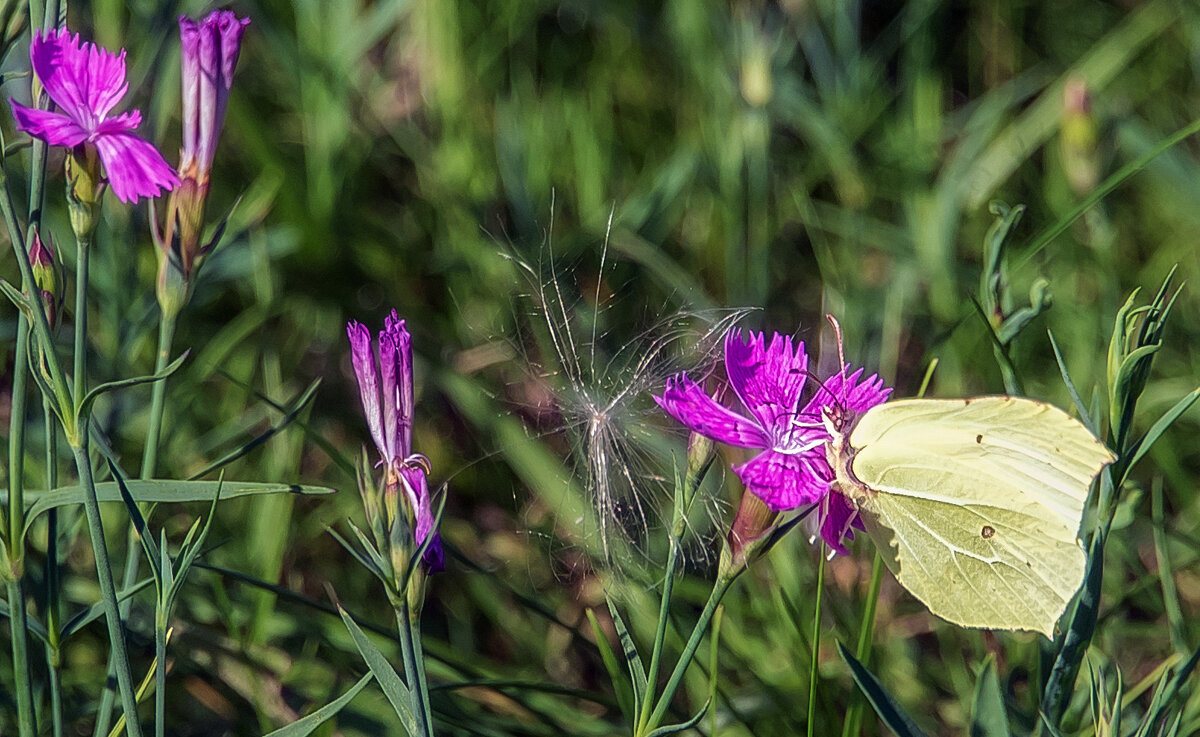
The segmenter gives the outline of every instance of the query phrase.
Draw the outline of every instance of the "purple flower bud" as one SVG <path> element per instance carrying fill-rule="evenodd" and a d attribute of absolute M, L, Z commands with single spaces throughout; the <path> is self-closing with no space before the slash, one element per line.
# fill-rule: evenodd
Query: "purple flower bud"
<path fill-rule="evenodd" d="M 47 238 L 44 242 L 39 232 L 35 231 L 33 243 L 29 253 L 35 285 L 44 304 L 49 324 L 53 328 L 57 326 L 59 308 L 62 298 L 62 283 L 53 252 L 53 245 Z"/>
<path fill-rule="evenodd" d="M 211 13 L 200 22 L 180 15 L 179 22 L 182 50 L 183 138 L 179 171 L 185 179 L 192 179 L 206 188 L 218 138 L 222 127 L 233 74 L 238 59 L 242 34 L 250 18 L 237 18 L 233 11 L 219 10 Z"/>

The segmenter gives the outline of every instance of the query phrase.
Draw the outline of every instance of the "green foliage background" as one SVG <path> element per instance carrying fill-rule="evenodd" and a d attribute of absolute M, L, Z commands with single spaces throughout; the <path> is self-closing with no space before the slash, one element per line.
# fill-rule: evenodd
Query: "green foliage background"
<path fill-rule="evenodd" d="M 360 418 L 343 325 L 351 317 L 376 326 L 393 305 L 408 322 L 418 357 L 417 446 L 449 488 L 442 532 L 454 550 L 448 572 L 433 579 L 424 619 L 435 684 L 434 704 L 445 734 L 615 734 L 613 700 L 583 612 L 619 591 L 636 638 L 650 638 L 656 611 L 638 573 L 656 554 L 655 534 L 614 573 L 600 557 L 580 450 L 579 409 L 618 390 L 649 328 L 676 313 L 755 306 L 741 324 L 797 334 L 815 347 L 826 310 L 841 318 L 848 360 L 878 371 L 904 396 L 915 392 L 930 360 L 938 359 L 931 396 L 1003 392 L 987 332 L 975 309 L 990 199 L 1025 204 L 1008 274 L 1018 296 L 1044 276 L 1055 304 L 1018 339 L 1013 355 L 1028 394 L 1070 406 L 1044 331 L 1052 330 L 1086 399 L 1104 380 L 1106 346 L 1115 312 L 1133 289 L 1155 290 L 1174 264 L 1185 282 L 1143 404 L 1145 428 L 1200 377 L 1200 144 L 1193 138 L 1166 151 L 1037 253 L 1024 247 L 1083 200 L 1097 183 L 1200 115 L 1200 7 L 1190 2 L 849 2 L 825 0 L 767 2 L 481 0 L 477 2 L 270 0 L 234 3 L 249 25 L 210 188 L 214 216 L 241 198 L 220 253 L 208 263 L 175 343 L 193 353 L 170 387 L 160 472 L 185 478 L 279 418 L 277 410 L 316 377 L 324 383 L 303 420 L 229 468 L 230 478 L 334 485 L 337 498 L 265 497 L 224 502 L 209 563 L 284 587 L 276 596 L 222 572 L 198 571 L 180 605 L 170 707 L 179 734 L 262 733 L 332 699 L 364 669 L 338 617 L 314 610 L 331 585 L 347 607 L 386 628 L 390 614 L 376 584 L 324 530 L 358 514 L 350 462 L 368 437 Z M 1109 546 L 1104 608 L 1089 664 L 1132 687 L 1166 660 L 1200 644 L 1197 412 L 1193 409 L 1153 448 Z M 723 618 L 718 707 L 703 733 L 786 736 L 804 730 L 818 553 L 797 530 L 733 589 Z M 979 666 L 993 652 L 1010 706 L 1029 709 L 1038 667 L 1038 638 L 965 632 L 937 622 L 887 580 L 869 664 L 926 729 L 964 733 Z M 110 201 L 94 262 L 94 364 L 102 379 L 145 373 L 153 363 L 155 262 L 144 213 Z M 179 135 L 177 15 L 201 5 L 105 0 L 71 4 L 69 26 L 109 48 L 128 48 L 132 97 L 170 161 Z M 867 541 L 827 569 L 815 720 L 818 735 L 836 733 L 857 695 L 833 641 L 854 642 L 872 562 Z M 683 439 L 640 397 L 613 431 L 649 435 L 660 451 L 635 450 L 631 462 L 651 494 L 656 457 L 682 454 Z M 132 390 L 107 403 L 101 420 L 131 464 L 140 454 L 149 390 Z M 574 394 L 552 345 L 540 294 L 565 305 L 589 392 Z M 714 523 L 699 518 L 710 552 L 698 543 L 675 615 L 684 627 L 705 599 Z M 369 688 L 338 721 L 343 734 L 379 734 L 395 728 L 381 695 Z M 85 713 L 105 650 L 100 629 L 71 648 L 79 710 Z M 717 530 L 741 492 L 731 474 L 709 490 Z M 170 507 L 155 515 L 179 536 L 203 509 Z M 1083 85 L 1091 100 L 1087 111 L 1064 111 L 1064 89 Z M 97 594 L 82 574 L 68 596 L 89 604 Z M 708 684 L 694 667 L 689 705 L 702 704 Z M 1164 518 L 1151 519 L 1151 484 L 1164 488 Z M 1084 688 L 1068 725 L 1090 726 Z M 65 210 L 51 213 L 52 232 L 67 243 Z M 1200 725 L 1200 697 L 1190 697 L 1184 724 Z M 124 544 L 117 506 L 111 507 L 112 544 Z M 27 46 L 19 40 L 4 63 L 21 68 Z M 1165 566 L 1176 591 L 1164 598 L 1159 566 Z M 134 637 L 134 655 L 146 662 L 151 645 Z M 86 543 L 70 562 L 87 574 Z M 0 326 L 10 336 L 16 313 L 6 308 Z M 6 247 L 0 269 L 16 273 Z M 718 467 L 744 459 L 728 450 Z"/>

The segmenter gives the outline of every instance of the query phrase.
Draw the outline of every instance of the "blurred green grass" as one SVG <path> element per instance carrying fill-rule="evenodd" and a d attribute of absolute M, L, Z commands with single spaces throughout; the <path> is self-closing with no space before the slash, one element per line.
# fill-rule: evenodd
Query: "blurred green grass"
<path fill-rule="evenodd" d="M 443 532 L 462 557 L 433 582 L 425 620 L 436 683 L 492 678 L 610 693 L 582 614 L 615 579 L 589 555 L 598 540 L 583 482 L 567 480 L 578 467 L 555 395 L 564 388 L 562 359 L 551 349 L 536 292 L 555 289 L 545 269 L 532 284 L 514 263 L 553 264 L 578 341 L 596 334 L 601 365 L 674 311 L 756 306 L 743 323 L 818 340 L 824 310 L 842 319 L 848 359 L 879 371 L 904 395 L 915 391 L 930 359 L 940 360 L 930 395 L 950 396 L 1003 390 L 985 330 L 973 311 L 990 198 L 1027 205 L 1010 276 L 1018 295 L 1044 275 L 1055 304 L 1015 346 L 1027 393 L 1069 404 L 1044 332 L 1052 329 L 1085 396 L 1101 380 L 1112 316 L 1133 288 L 1154 289 L 1174 264 L 1185 286 L 1147 394 L 1143 427 L 1195 385 L 1199 372 L 1200 145 L 1192 139 L 1164 153 L 1040 252 L 1020 250 L 1087 195 L 1087 165 L 1102 179 L 1200 115 L 1200 8 L 1175 2 L 912 2 L 900 5 L 822 0 L 763 3 L 485 0 L 473 3 L 270 1 L 237 3 L 251 18 L 213 174 L 211 214 L 242 198 L 221 251 L 208 265 L 176 339 L 194 354 L 169 391 L 163 470 L 185 476 L 278 417 L 254 393 L 284 403 L 321 377 L 319 397 L 304 421 L 230 469 L 235 478 L 321 483 L 343 489 L 337 499 L 236 501 L 222 504 L 223 545 L 208 560 L 324 601 L 326 583 L 365 617 L 385 625 L 388 609 L 374 584 L 323 530 L 357 514 L 352 475 L 314 439 L 350 458 L 366 440 L 347 359 L 344 321 L 378 322 L 393 305 L 408 322 L 419 358 L 416 445 L 450 487 Z M 199 573 L 184 602 L 171 710 L 197 734 L 265 730 L 345 689 L 361 669 L 338 619 L 210 573 Z M 1193 409 L 1157 446 L 1137 478 L 1146 491 L 1112 541 L 1096 663 L 1118 664 L 1131 684 L 1170 655 L 1147 490 L 1163 480 L 1167 537 L 1188 645 L 1200 642 L 1197 413 Z M 803 729 L 817 552 L 795 533 L 734 590 L 725 607 L 720 734 L 794 734 Z M 975 670 L 992 651 L 1011 702 L 1029 708 L 1038 661 L 1036 640 L 941 627 L 886 581 L 871 665 L 907 705 L 946 734 L 965 731 Z M 152 364 L 155 266 L 143 213 L 111 207 L 94 264 L 97 369 L 111 376 L 142 373 Z M 179 133 L 176 15 L 200 5 L 111 1 L 71 6 L 70 25 L 108 46 L 129 48 L 132 91 L 169 160 Z M 557 734 L 575 730 L 611 705 L 532 689 L 471 687 L 436 694 L 449 734 Z M 833 561 L 827 580 L 817 719 L 834 726 L 856 696 L 832 640 L 853 641 L 870 568 L 870 547 L 859 543 L 853 557 Z M 147 397 L 131 391 L 107 404 L 103 420 L 128 458 L 138 457 Z M 389 707 L 365 696 L 340 723 L 346 733 L 378 734 Z M 1083 82 L 1091 108 L 1065 126 L 1064 87 Z M 630 597 L 634 635 L 647 636 L 654 613 L 645 594 Z M 160 521 L 181 530 L 199 509 L 159 509 Z M 703 603 L 705 587 L 689 578 L 678 591 L 694 607 Z M 72 657 L 98 663 L 97 642 L 80 642 Z M 690 575 L 703 577 L 709 556 L 697 555 Z M 695 672 L 691 695 L 702 702 L 706 686 Z M 1187 724 L 1197 725 L 1200 699 L 1190 699 Z M 735 500 L 733 479 L 712 492 Z"/>

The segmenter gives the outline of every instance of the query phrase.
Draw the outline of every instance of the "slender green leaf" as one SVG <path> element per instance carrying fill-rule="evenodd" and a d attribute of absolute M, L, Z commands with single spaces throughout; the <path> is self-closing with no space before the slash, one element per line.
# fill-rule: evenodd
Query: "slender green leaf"
<path fill-rule="evenodd" d="M 1047 737 L 1064 737 L 1061 731 L 1054 725 L 1049 717 L 1043 712 L 1039 712 L 1039 716 L 1040 718 Z"/>
<path fill-rule="evenodd" d="M 32 308 L 26 296 L 16 287 L 6 280 L 0 278 L 0 290 L 10 301 L 14 306 L 28 317 L 32 317 Z"/>
<path fill-rule="evenodd" d="M 914 721 L 895 700 L 872 672 L 852 655 L 839 640 L 837 646 L 839 653 L 850 669 L 853 678 L 880 718 L 898 737 L 924 737 L 924 733 L 919 729 Z"/>
<path fill-rule="evenodd" d="M 312 382 L 288 407 L 283 417 L 266 430 L 235 448 L 193 475 L 190 479 L 197 479 L 225 466 L 246 455 L 289 426 L 298 416 L 315 396 L 316 392 L 320 385 L 320 379 Z"/>
<path fill-rule="evenodd" d="M 368 570 L 373 573 L 390 591 L 394 586 L 389 574 L 390 564 L 368 540 L 365 534 L 351 522 L 349 524 L 362 545 L 361 550 L 353 546 L 335 531 L 331 528 L 326 528 L 329 533 Z"/>
<path fill-rule="evenodd" d="M 223 478 L 219 482 L 202 529 L 197 537 L 193 538 L 199 525 L 199 520 L 193 523 L 186 536 L 177 559 L 178 564 L 177 583 L 168 591 L 167 598 L 168 608 L 172 608 L 174 599 L 180 587 L 180 582 L 185 580 L 190 570 L 201 551 L 210 531 L 212 523 L 216 513 L 216 508 L 221 496 L 223 482 Z"/>
<path fill-rule="evenodd" d="M 26 625 L 30 633 L 34 634 L 37 639 L 48 644 L 48 632 L 43 624 L 30 614 L 26 614 Z M 5 619 L 10 618 L 11 612 L 6 601 L 0 597 L 0 619 Z"/>
<path fill-rule="evenodd" d="M 1068 371 L 1062 354 L 1052 332 L 1048 330 L 1047 332 L 1062 378 L 1074 405 L 1080 416 L 1082 422 L 1095 436 L 1100 437 L 1099 429 L 1096 424 L 1081 397 L 1074 382 L 1071 378 Z"/>
<path fill-rule="evenodd" d="M 685 722 L 673 725 L 667 725 L 656 729 L 651 732 L 648 737 L 663 737 L 666 735 L 682 732 L 690 729 L 697 725 L 707 712 L 713 698 L 709 697 L 697 712 Z"/>
<path fill-rule="evenodd" d="M 641 705 L 646 698 L 647 686 L 647 678 L 643 663 L 631 636 L 622 618 L 614 601 L 606 595 L 606 601 L 621 645 L 633 688 L 635 709 L 635 713 L 640 713 Z"/>
<path fill-rule="evenodd" d="M 228 499 L 261 494 L 287 493 L 305 495 L 320 495 L 336 493 L 335 489 L 325 487 L 290 484 L 255 482 L 225 482 L 211 481 L 151 480 L 133 480 L 126 482 L 130 496 L 138 503 L 179 503 L 213 500 L 216 489 L 221 488 L 222 498 Z M 49 509 L 84 503 L 84 491 L 81 486 L 59 487 L 51 492 L 34 491 L 26 493 L 26 499 L 32 501 L 27 513 L 27 530 L 31 521 Z M 96 483 L 96 491 L 99 502 L 122 502 L 122 497 L 117 482 Z M 0 493 L 0 501 L 6 501 L 7 493 Z"/>
<path fill-rule="evenodd" d="M 971 737 L 1011 737 L 1007 716 L 997 675 L 994 658 L 989 656 L 979 674 L 976 685 L 970 730 Z"/>
<path fill-rule="evenodd" d="M 1200 398 L 1200 388 L 1197 388 L 1182 398 L 1153 424 L 1143 437 L 1133 444 L 1133 451 L 1126 468 L 1131 469 L 1137 463 L 1164 432 L 1185 412 Z"/>
<path fill-rule="evenodd" d="M 83 418 L 89 416 L 91 406 L 98 397 L 106 393 L 125 388 L 166 379 L 179 369 L 188 356 L 189 350 L 185 352 L 172 362 L 159 373 L 141 376 L 100 384 L 87 393 L 80 404 L 78 415 Z"/>
<path fill-rule="evenodd" d="M 440 526 L 446 502 L 445 486 L 443 485 L 434 496 L 436 506 L 433 512 L 433 523 L 425 538 L 412 554 L 407 562 L 403 577 L 398 588 L 402 590 L 407 590 L 411 576 L 423 559 L 426 552 L 434 541 Z M 364 539 L 361 533 L 359 539 Z"/>
<path fill-rule="evenodd" d="M 592 627 L 596 644 L 601 656 L 602 661 L 613 685 L 618 704 L 623 714 L 630 722 L 635 718 L 637 713 L 634 709 L 634 697 L 631 684 L 623 677 L 621 667 L 605 633 L 599 623 L 592 608 L 588 608 L 585 613 Z"/>
<path fill-rule="evenodd" d="M 109 461 L 110 470 L 114 477 L 121 499 L 124 503 L 129 514 L 136 534 L 150 564 L 160 594 L 166 588 L 164 577 L 169 574 L 170 562 L 165 553 L 161 553 L 149 531 L 147 523 L 137 503 L 133 498 L 126 481 L 115 465 Z M 165 539 L 161 550 L 165 551 Z M 166 559 L 165 569 L 161 562 Z"/>
<path fill-rule="evenodd" d="M 392 706 L 408 735 L 418 735 L 416 712 L 417 707 L 412 693 L 380 650 L 370 641 L 362 630 L 339 604 L 338 610 L 358 649 Z"/>
<path fill-rule="evenodd" d="M 98 602 L 76 614 L 62 626 L 62 638 L 65 640 L 84 627 L 103 616 L 105 612 L 103 602 Z M 145 578 L 130 587 L 119 592 L 117 596 L 118 601 L 122 601 L 134 595 L 154 583 L 154 578 Z"/>
<path fill-rule="evenodd" d="M 325 722 L 336 714 L 354 699 L 373 677 L 373 673 L 367 673 L 343 695 L 312 713 L 286 726 L 271 732 L 263 737 L 305 737 L 313 732 Z"/>

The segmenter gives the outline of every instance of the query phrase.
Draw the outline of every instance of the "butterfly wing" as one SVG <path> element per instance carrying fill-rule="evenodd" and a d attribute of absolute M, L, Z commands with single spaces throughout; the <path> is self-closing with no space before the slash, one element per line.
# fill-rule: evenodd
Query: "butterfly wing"
<path fill-rule="evenodd" d="M 961 626 L 1039 631 L 1048 636 L 1082 581 L 1086 558 L 1076 538 L 1091 480 L 1114 456 L 1083 425 L 1051 405 L 1020 398 L 998 396 L 956 400 L 902 400 L 878 405 L 863 416 L 849 438 L 855 453 L 851 467 L 855 478 L 875 492 L 859 500 L 863 521 L 899 582 L 939 616 Z"/>

